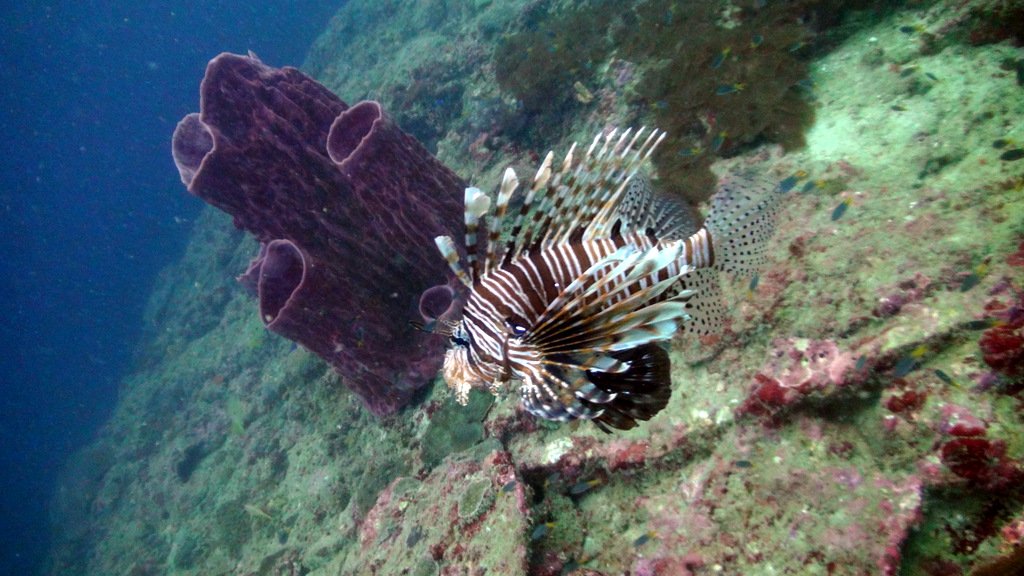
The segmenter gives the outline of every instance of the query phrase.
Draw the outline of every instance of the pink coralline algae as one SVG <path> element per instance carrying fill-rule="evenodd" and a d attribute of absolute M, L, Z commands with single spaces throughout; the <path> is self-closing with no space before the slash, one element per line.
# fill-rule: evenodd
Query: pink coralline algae
<path fill-rule="evenodd" d="M 765 415 L 773 414 L 783 407 L 789 405 L 814 392 L 825 392 L 847 385 L 854 366 L 853 354 L 839 350 L 835 342 L 829 340 L 821 341 L 789 338 L 775 340 L 769 362 L 763 371 L 755 375 L 755 382 L 747 398 L 738 409 L 739 414 Z"/>
<path fill-rule="evenodd" d="M 459 229 L 462 214 L 461 197 L 466 184 L 390 120 L 375 101 L 349 107 L 323 86 L 292 68 L 275 69 L 251 57 L 223 54 L 210 61 L 202 84 L 200 112 L 187 115 L 178 125 L 173 136 L 173 156 L 184 184 L 191 193 L 232 215 L 236 226 L 252 233 L 261 244 L 260 252 L 241 279 L 256 288 L 260 315 L 267 328 L 308 348 L 332 365 L 372 411 L 380 416 L 396 411 L 436 374 L 442 361 L 444 342 L 438 337 L 409 329 L 408 320 L 420 320 L 421 293 L 447 283 L 446 262 L 436 254 L 433 237 Z M 444 290 L 434 290 L 426 297 L 432 314 L 444 311 Z"/>
<path fill-rule="evenodd" d="M 881 573 L 890 576 L 900 572 L 903 545 L 911 530 L 920 523 L 922 517 L 921 500 L 922 487 L 920 479 L 912 476 L 901 482 L 876 481 L 876 487 L 890 496 L 879 504 L 884 515 L 877 525 L 879 533 L 887 535 L 887 542 L 882 555 L 877 561 Z"/>
<path fill-rule="evenodd" d="M 932 281 L 926 276 L 918 272 L 913 278 L 905 280 L 899 283 L 896 289 L 887 292 L 879 298 L 878 303 L 872 312 L 874 316 L 881 318 L 891 317 L 899 313 L 902 308 L 908 304 L 919 301 L 927 295 Z"/>

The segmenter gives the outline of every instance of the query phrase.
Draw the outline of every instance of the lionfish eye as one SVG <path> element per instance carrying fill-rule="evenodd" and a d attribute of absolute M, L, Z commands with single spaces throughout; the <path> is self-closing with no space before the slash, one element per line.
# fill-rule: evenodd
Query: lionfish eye
<path fill-rule="evenodd" d="M 470 342 L 466 339 L 459 336 L 454 336 L 454 335 L 450 337 L 450 341 L 455 345 L 463 347 L 468 347 Z"/>
<path fill-rule="evenodd" d="M 513 336 L 520 337 L 526 334 L 527 329 L 521 318 L 511 316 L 505 319 L 505 324 Z"/>

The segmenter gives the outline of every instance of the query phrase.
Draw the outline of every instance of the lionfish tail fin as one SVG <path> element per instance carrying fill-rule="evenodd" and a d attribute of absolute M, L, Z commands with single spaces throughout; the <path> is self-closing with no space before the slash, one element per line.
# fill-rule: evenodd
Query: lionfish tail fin
<path fill-rule="evenodd" d="M 720 181 L 718 190 L 712 200 L 712 206 L 704 225 L 710 236 L 714 251 L 715 269 L 739 276 L 752 275 L 766 262 L 765 252 L 767 243 L 774 231 L 776 218 L 784 192 L 777 182 L 765 176 L 752 173 L 740 173 L 727 176 Z"/>

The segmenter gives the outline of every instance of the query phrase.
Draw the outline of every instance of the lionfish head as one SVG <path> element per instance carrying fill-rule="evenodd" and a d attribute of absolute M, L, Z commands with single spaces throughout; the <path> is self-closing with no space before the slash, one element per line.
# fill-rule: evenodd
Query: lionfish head
<path fill-rule="evenodd" d="M 469 393 L 473 387 L 486 387 L 485 383 L 472 368 L 469 356 L 469 349 L 468 336 L 460 323 L 453 330 L 450 337 L 453 345 L 447 350 L 442 368 L 444 378 L 449 388 L 454 392 L 457 402 L 464 406 L 468 403 Z"/>
<path fill-rule="evenodd" d="M 470 367 L 468 348 L 457 345 L 450 348 L 444 355 L 444 365 L 442 369 L 444 376 L 444 380 L 455 395 L 455 401 L 464 406 L 469 403 L 469 390 L 475 387 L 483 387 L 483 381 L 473 371 Z"/>

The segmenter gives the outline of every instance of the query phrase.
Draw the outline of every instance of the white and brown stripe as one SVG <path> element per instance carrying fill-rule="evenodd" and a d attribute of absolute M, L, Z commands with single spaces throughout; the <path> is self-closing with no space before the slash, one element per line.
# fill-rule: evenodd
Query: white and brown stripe
<path fill-rule="evenodd" d="M 522 379 L 528 372 L 539 378 L 540 365 L 535 365 L 533 352 L 515 354 L 509 346 L 509 340 L 517 326 L 526 329 L 533 325 L 564 288 L 593 266 L 627 244 L 642 251 L 655 247 L 655 241 L 645 234 L 631 233 L 627 236 L 556 245 L 546 250 L 526 254 L 484 276 L 476 286 L 463 311 L 463 325 L 471 337 L 469 344 L 469 368 L 483 381 L 512 378 Z M 701 230 L 688 238 L 672 242 L 683 242 L 682 258 L 635 284 L 635 289 L 642 289 L 679 274 L 684 267 L 702 268 L 714 265 L 714 252 L 707 231 Z M 611 306 L 631 296 L 635 290 L 625 289 L 606 297 L 606 305 Z M 667 299 L 677 295 L 679 290 L 669 290 L 651 303 Z M 613 281 L 609 286 L 597 294 L 604 298 L 618 283 Z"/>

